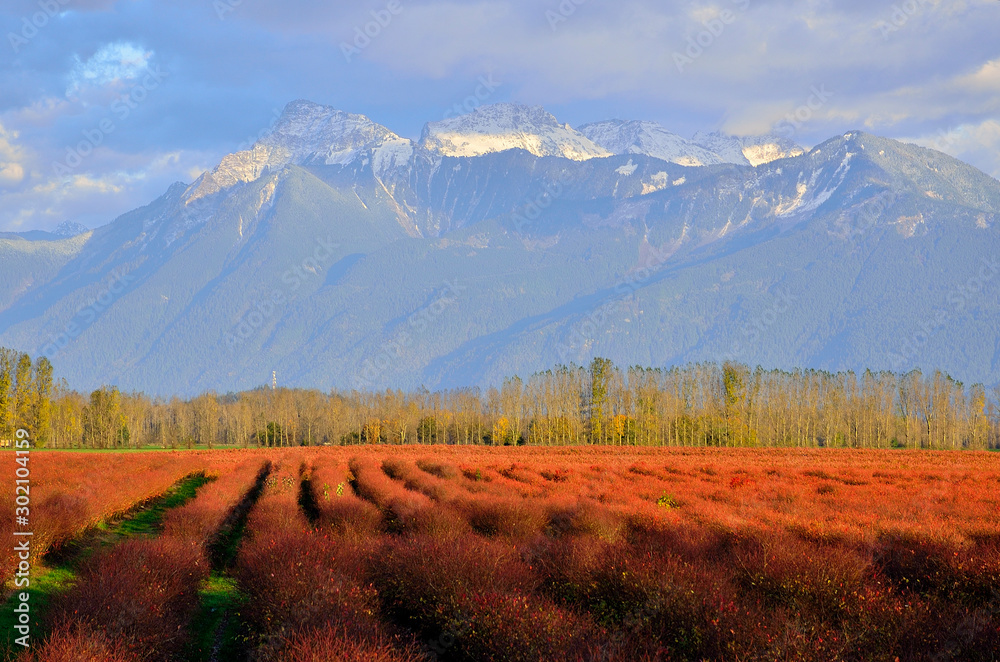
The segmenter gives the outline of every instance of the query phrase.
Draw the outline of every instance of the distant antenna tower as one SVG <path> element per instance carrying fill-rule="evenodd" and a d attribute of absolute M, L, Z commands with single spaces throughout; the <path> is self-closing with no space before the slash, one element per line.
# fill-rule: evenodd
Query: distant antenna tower
<path fill-rule="evenodd" d="M 272 390 L 276 390 L 277 384 L 276 371 L 273 371 L 272 376 Z"/>

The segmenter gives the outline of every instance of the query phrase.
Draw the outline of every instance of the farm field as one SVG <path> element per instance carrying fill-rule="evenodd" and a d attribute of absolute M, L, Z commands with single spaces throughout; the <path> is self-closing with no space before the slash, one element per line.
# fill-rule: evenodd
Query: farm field
<path fill-rule="evenodd" d="M 5 639 L 7 659 L 37 662 L 171 660 L 382 661 L 439 660 L 636 660 L 997 660 L 1000 647 L 1000 453 L 896 450 L 398 446 L 339 447 L 117 454 L 31 453 L 32 637 L 29 651 Z M 0 520 L 8 531 L 14 528 L 14 490 L 0 497 Z M 10 545 L 2 557 L 10 597 L 17 560 Z M 14 454 L 2 453 L 2 465 L 14 484 Z M 10 598 L 1 616 L 8 630 L 15 621 Z"/>

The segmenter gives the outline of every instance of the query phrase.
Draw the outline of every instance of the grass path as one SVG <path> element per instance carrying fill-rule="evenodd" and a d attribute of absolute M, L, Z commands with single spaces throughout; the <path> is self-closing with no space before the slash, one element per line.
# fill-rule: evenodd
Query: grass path
<path fill-rule="evenodd" d="M 198 662 L 241 662 L 246 659 L 246 634 L 240 614 L 247 605 L 230 571 L 238 553 L 240 543 L 244 535 L 249 515 L 263 492 L 266 480 L 272 469 L 268 462 L 260 471 L 254 483 L 230 512 L 208 545 L 209 556 L 212 564 L 212 571 L 199 590 L 200 607 L 191 624 L 192 644 L 186 659 Z"/>

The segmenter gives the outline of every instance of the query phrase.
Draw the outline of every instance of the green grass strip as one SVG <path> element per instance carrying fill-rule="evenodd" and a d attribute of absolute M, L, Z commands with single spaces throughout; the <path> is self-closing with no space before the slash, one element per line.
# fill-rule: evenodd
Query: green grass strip
<path fill-rule="evenodd" d="M 151 537 L 158 534 L 162 525 L 162 519 L 168 510 L 183 505 L 195 496 L 198 489 L 212 480 L 201 473 L 185 476 L 161 495 L 147 500 L 137 505 L 125 513 L 110 520 L 101 521 L 74 539 L 56 549 L 49 551 L 44 558 L 45 564 L 52 567 L 75 567 L 99 550 L 116 545 L 124 539 L 135 537 Z"/>
<path fill-rule="evenodd" d="M 198 489 L 212 480 L 202 473 L 192 475 L 183 479 L 170 488 L 165 494 L 149 503 L 147 507 L 140 510 L 132 516 L 121 521 L 111 531 L 116 535 L 126 537 L 145 535 L 152 536 L 159 534 L 163 518 L 168 510 L 181 506 L 196 496 Z"/>
<path fill-rule="evenodd" d="M 239 611 L 244 607 L 245 599 L 239 592 L 236 580 L 224 572 L 214 571 L 203 583 L 199 590 L 200 602 L 199 610 L 192 621 L 192 645 L 184 659 L 200 662 L 233 662 L 245 658 L 245 634 L 242 629 Z"/>
<path fill-rule="evenodd" d="M 45 556 L 45 565 L 39 565 L 36 559 L 33 563 L 29 599 L 31 618 L 31 639 L 33 647 L 38 645 L 46 634 L 44 616 L 57 596 L 69 590 L 75 582 L 80 564 L 100 549 L 107 548 L 131 537 L 152 537 L 159 534 L 166 511 L 183 505 L 195 497 L 198 490 L 212 479 L 200 473 L 184 477 L 161 495 L 136 506 L 119 519 L 110 522 L 102 521 L 57 552 Z M 4 628 L 0 640 L 0 659 L 12 660 L 21 649 L 14 644 L 15 634 L 13 628 L 19 616 L 13 611 L 19 603 L 18 594 L 23 591 L 17 588 L 0 608 L 0 627 Z"/>
<path fill-rule="evenodd" d="M 34 648 L 40 640 L 39 633 L 43 631 L 42 615 L 47 612 L 55 596 L 69 590 L 76 581 L 76 572 L 69 568 L 38 569 L 38 574 L 31 577 L 31 581 L 29 602 L 31 619 L 31 643 Z M 18 615 L 13 611 L 20 602 L 17 595 L 23 591 L 17 588 L 0 610 L 0 627 L 3 633 L 0 643 L 4 660 L 11 660 L 23 648 L 14 644 L 15 637 L 19 635 L 13 629 L 18 622 Z"/>
<path fill-rule="evenodd" d="M 262 494 L 265 486 L 265 482 L 271 471 L 271 465 L 268 461 L 260 471 L 251 487 L 222 524 L 214 539 L 209 543 L 207 549 L 213 569 L 221 571 L 230 568 L 235 561 L 242 538 L 244 534 L 250 512 Z"/>

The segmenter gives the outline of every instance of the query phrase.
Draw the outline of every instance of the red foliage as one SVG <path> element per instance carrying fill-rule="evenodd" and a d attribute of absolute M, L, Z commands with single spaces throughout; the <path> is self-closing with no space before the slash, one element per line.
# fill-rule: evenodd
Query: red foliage
<path fill-rule="evenodd" d="M 109 662 L 137 662 L 144 658 L 126 650 L 126 646 L 101 631 L 74 624 L 65 624 L 52 633 L 44 646 L 21 657 L 24 662 L 88 662 L 92 661 Z"/>
<path fill-rule="evenodd" d="M 248 611 L 251 627 L 258 637 L 254 643 L 254 660 L 370 659 L 375 660 L 414 659 L 404 655 L 408 646 L 377 618 L 377 594 L 373 588 L 359 580 L 365 573 L 365 557 L 363 551 L 350 543 L 313 530 L 297 507 L 297 491 L 290 479 L 287 461 L 268 482 L 268 488 L 250 516 L 247 537 L 240 550 L 236 570 L 239 586 L 254 609 Z"/>
<path fill-rule="evenodd" d="M 144 501 L 159 495 L 184 476 L 200 470 L 208 459 L 204 453 L 155 453 L 141 454 L 33 452 L 29 459 L 30 479 L 32 546 L 36 565 L 44 553 L 69 541 L 91 526 L 125 512 Z M 7 532 L 14 529 L 14 493 L 12 489 L 0 491 L 0 527 Z M 0 555 L 0 570 L 5 582 L 10 583 L 17 560 L 10 545 Z M 14 453 L 3 453 L 5 475 L 14 476 Z"/>
<path fill-rule="evenodd" d="M 99 632 L 128 650 L 150 660 L 173 660 L 184 643 L 184 630 L 198 603 L 197 588 L 209 572 L 200 545 L 172 538 L 159 538 L 150 540 L 132 540 L 122 543 L 109 552 L 97 555 L 82 567 L 77 585 L 57 602 L 53 615 L 56 632 L 63 631 L 73 625 L 80 625 L 86 632 Z"/>
<path fill-rule="evenodd" d="M 374 551 L 371 562 L 372 579 L 388 611 L 440 643 L 457 642 L 452 654 L 463 660 L 565 660 L 581 658 L 599 634 L 588 617 L 561 608 L 535 591 L 539 583 L 534 572 L 510 546 L 472 535 L 445 541 L 426 537 L 392 540 Z"/>
<path fill-rule="evenodd" d="M 261 462 L 258 458 L 246 460 L 240 458 L 238 463 L 228 464 L 216 461 L 205 474 L 213 481 L 202 488 L 196 498 L 184 505 L 166 512 L 163 522 L 163 535 L 198 542 L 205 542 L 216 532 L 231 509 L 249 489 L 261 468 Z"/>
<path fill-rule="evenodd" d="M 356 631 L 347 626 L 328 625 L 292 636 L 285 647 L 275 659 L 279 662 L 413 662 L 418 659 L 416 650 L 400 650 L 397 643 L 384 636 L 377 636 L 366 638 L 359 638 Z"/>
<path fill-rule="evenodd" d="M 241 591 L 249 598 L 254 660 L 491 660 L 828 660 L 994 659 L 1000 644 L 1000 521 L 994 500 L 1000 480 L 1000 457 L 992 454 L 822 450 L 394 447 L 358 447 L 205 454 L 145 462 L 160 488 L 199 467 L 218 477 L 191 503 L 168 514 L 161 537 L 133 542 L 93 557 L 77 585 L 57 607 L 57 629 L 36 659 L 62 661 L 76 645 L 88 659 L 167 659 L 177 651 L 192 611 L 191 595 L 206 566 L 202 545 L 245 491 L 265 457 L 278 464 L 248 522 L 235 571 Z M 95 456 L 87 479 L 71 472 L 64 489 L 46 473 L 61 462 L 42 467 L 51 540 L 69 534 L 102 509 L 90 493 L 73 491 L 81 483 L 110 486 L 123 461 Z M 130 499 L 151 489 L 126 487 Z"/>

